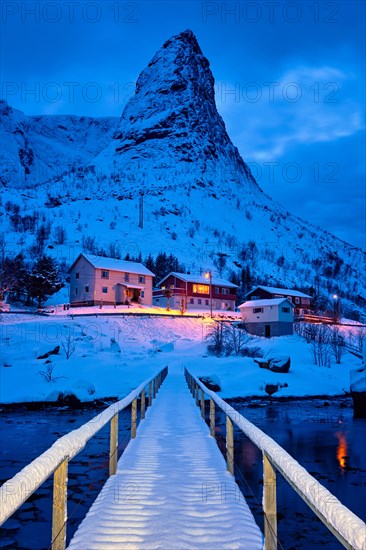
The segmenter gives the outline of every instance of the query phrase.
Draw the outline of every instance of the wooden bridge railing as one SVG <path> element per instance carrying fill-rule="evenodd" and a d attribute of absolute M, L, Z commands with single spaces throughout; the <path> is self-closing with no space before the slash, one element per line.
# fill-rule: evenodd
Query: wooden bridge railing
<path fill-rule="evenodd" d="M 332 494 L 302 467 L 299 463 L 271 438 L 241 415 L 214 392 L 209 390 L 198 378 L 185 369 L 185 376 L 192 394 L 201 410 L 201 415 L 205 420 L 205 394 L 210 399 L 209 423 L 210 433 L 214 438 L 215 432 L 215 404 L 226 414 L 226 435 L 227 469 L 233 476 L 234 472 L 234 423 L 263 453 L 263 505 L 265 532 L 265 550 L 277 550 L 277 514 L 276 491 L 276 470 L 278 471 L 346 549 L 355 550 L 366 550 L 366 524 L 345 506 Z"/>
<path fill-rule="evenodd" d="M 146 392 L 148 392 L 149 406 L 151 405 L 162 383 L 167 376 L 168 368 L 164 367 L 158 374 L 147 379 L 127 396 L 113 404 L 81 427 L 60 438 L 46 451 L 0 487 L 0 527 L 26 500 L 54 473 L 53 486 L 52 544 L 52 550 L 64 550 L 66 546 L 67 502 L 68 463 L 73 458 L 84 448 L 87 442 L 109 423 L 110 427 L 109 466 L 109 475 L 115 475 L 117 468 L 118 432 L 118 414 L 131 404 L 131 438 L 135 438 L 137 431 L 137 406 L 138 398 L 141 397 L 141 419 L 145 418 L 146 404 Z"/>

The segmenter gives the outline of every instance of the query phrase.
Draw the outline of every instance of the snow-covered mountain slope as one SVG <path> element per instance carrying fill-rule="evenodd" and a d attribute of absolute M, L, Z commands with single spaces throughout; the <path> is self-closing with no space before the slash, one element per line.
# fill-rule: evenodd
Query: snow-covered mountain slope
<path fill-rule="evenodd" d="M 20 111 L 14 109 L 4 101 L 0 101 L 0 158 L 1 172 L 0 181 L 4 186 L 19 187 L 31 187 L 47 181 L 53 177 L 58 177 L 75 166 L 86 163 L 97 155 L 109 142 L 115 130 L 118 119 L 114 117 L 97 118 L 59 115 L 26 116 Z"/>
<path fill-rule="evenodd" d="M 143 257 L 163 250 L 176 255 L 192 273 L 211 267 L 223 277 L 248 266 L 256 281 L 276 286 L 296 287 L 306 291 L 312 286 L 329 298 L 335 292 L 340 293 L 342 300 L 365 308 L 365 254 L 358 249 L 292 215 L 262 192 L 227 134 L 224 123 L 216 109 L 211 70 L 192 32 L 186 31 L 167 41 L 138 78 L 135 94 L 126 105 L 114 136 L 103 149 L 85 164 L 59 178 L 24 192 L 9 186 L 4 192 L 2 212 L 8 221 L 6 228 L 14 250 L 30 247 L 38 237 L 29 230 L 18 229 L 28 224 L 14 224 L 13 204 L 19 204 L 28 216 L 36 216 L 37 225 L 50 223 L 51 232 L 45 244 L 52 247 L 47 251 L 70 264 L 81 249 L 111 255 L 137 255 L 140 251 Z M 54 230 L 61 226 L 66 228 L 66 240 L 61 244 Z M 143 192 L 143 228 L 139 222 L 139 201 Z"/>

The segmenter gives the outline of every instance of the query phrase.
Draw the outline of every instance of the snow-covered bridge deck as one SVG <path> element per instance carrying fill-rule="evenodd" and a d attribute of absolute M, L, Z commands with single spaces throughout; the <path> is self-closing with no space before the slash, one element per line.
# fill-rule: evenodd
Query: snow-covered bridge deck
<path fill-rule="evenodd" d="M 232 475 L 227 472 L 225 461 L 201 417 L 187 386 L 183 373 L 170 372 L 158 394 L 156 400 L 139 427 L 137 437 L 130 442 L 118 463 L 117 473 L 111 476 L 76 532 L 68 548 L 74 550 L 90 550 L 167 549 L 172 550 L 205 549 L 210 550 L 214 548 L 258 550 L 263 548 L 263 537 Z"/>

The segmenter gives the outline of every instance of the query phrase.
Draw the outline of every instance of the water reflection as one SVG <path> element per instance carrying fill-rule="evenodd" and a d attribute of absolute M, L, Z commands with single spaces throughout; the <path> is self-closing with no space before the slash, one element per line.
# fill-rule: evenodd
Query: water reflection
<path fill-rule="evenodd" d="M 343 471 L 346 469 L 347 465 L 347 441 L 346 437 L 344 433 L 338 430 L 335 434 L 338 440 L 337 455 L 337 459 L 340 467 Z"/>

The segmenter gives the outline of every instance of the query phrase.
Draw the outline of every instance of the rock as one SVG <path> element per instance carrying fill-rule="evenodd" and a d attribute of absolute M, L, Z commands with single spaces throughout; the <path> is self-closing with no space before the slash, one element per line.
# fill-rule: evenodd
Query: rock
<path fill-rule="evenodd" d="M 263 360 L 255 359 L 254 360 L 259 366 L 261 368 L 267 369 L 273 372 L 280 373 L 287 373 L 290 368 L 291 360 L 289 356 L 276 356 L 278 357 L 267 358 L 267 360 Z"/>
<path fill-rule="evenodd" d="M 198 377 L 201 382 L 210 390 L 216 392 L 222 391 L 221 390 L 221 384 L 217 376 L 215 375 L 205 376 L 207 377 L 201 376 L 203 377 Z"/>
<path fill-rule="evenodd" d="M 359 418 L 366 418 L 366 392 L 355 392 L 351 391 L 351 396 L 353 401 L 354 411 L 354 417 Z"/>
<path fill-rule="evenodd" d="M 291 360 L 289 356 L 277 356 L 279 357 L 271 358 L 269 360 L 269 368 L 272 372 L 283 373 L 288 373 L 288 372 L 290 368 Z"/>
<path fill-rule="evenodd" d="M 67 406 L 71 408 L 72 409 L 76 409 L 80 408 L 81 402 L 76 396 L 76 395 L 72 393 L 60 392 L 57 399 L 57 403 L 60 405 Z"/>
<path fill-rule="evenodd" d="M 284 387 L 288 387 L 288 384 L 286 383 L 284 384 L 279 383 L 275 384 L 266 384 L 264 388 L 265 392 L 270 396 L 271 396 L 278 391 L 279 391 L 280 388 Z"/>
<path fill-rule="evenodd" d="M 37 357 L 37 359 L 47 359 L 49 356 L 54 355 L 58 355 L 60 350 L 60 346 L 56 346 L 54 349 L 48 352 L 43 355 Z"/>

